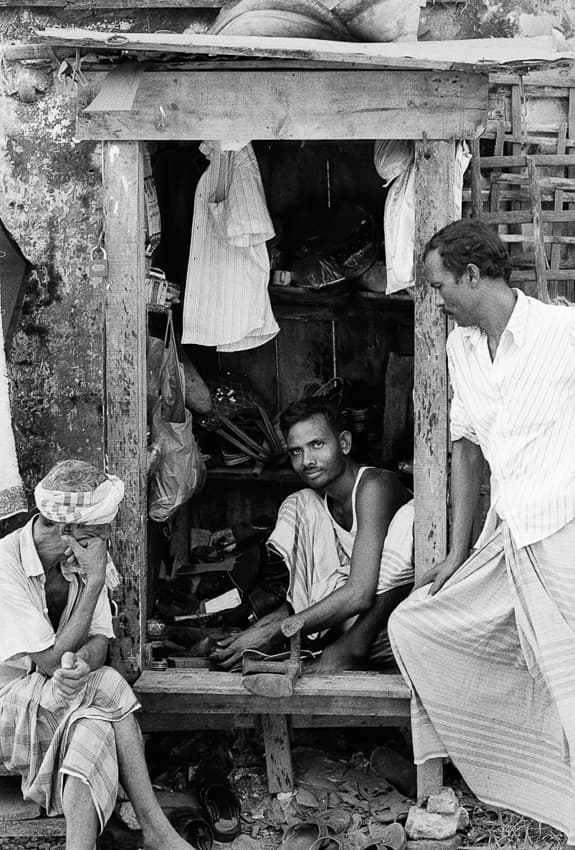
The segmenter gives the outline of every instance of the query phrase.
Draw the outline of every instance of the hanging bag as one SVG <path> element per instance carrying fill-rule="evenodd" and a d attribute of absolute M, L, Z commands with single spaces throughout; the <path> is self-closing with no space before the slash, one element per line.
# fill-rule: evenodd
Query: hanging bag
<path fill-rule="evenodd" d="M 168 318 L 159 375 L 159 394 L 153 406 L 151 418 L 151 442 L 158 450 L 159 460 L 150 477 L 148 509 L 149 516 L 153 521 L 163 522 L 169 519 L 179 507 L 204 487 L 207 471 L 193 432 L 193 416 L 185 407 L 185 394 L 182 372 L 178 358 L 171 313 Z"/>

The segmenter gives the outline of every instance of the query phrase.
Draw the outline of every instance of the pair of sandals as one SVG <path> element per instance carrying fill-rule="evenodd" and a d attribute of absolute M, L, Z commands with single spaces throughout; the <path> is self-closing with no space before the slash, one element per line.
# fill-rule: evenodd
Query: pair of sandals
<path fill-rule="evenodd" d="M 345 831 L 346 827 L 343 823 L 330 825 L 328 821 L 313 821 L 301 822 L 293 824 L 285 831 L 279 850 L 343 850 L 345 845 L 340 835 L 336 834 Z M 378 838 L 366 846 L 363 850 L 406 850 L 407 844 L 406 834 L 402 825 L 396 822 L 386 827 Z"/>
<path fill-rule="evenodd" d="M 177 832 L 190 844 L 198 850 L 211 850 L 214 840 L 223 843 L 232 843 L 241 832 L 241 809 L 239 800 L 234 790 L 226 781 L 208 781 L 199 785 L 199 804 L 175 809 L 168 815 L 169 821 Z"/>

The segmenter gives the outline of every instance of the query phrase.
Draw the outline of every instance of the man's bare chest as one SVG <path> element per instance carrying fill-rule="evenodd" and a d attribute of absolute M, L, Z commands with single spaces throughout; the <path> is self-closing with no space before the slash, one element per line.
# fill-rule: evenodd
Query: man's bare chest
<path fill-rule="evenodd" d="M 46 603 L 48 610 L 48 615 L 54 629 L 57 629 L 62 615 L 65 609 L 67 603 L 70 585 L 64 578 L 58 568 L 47 572 L 45 586 Z"/>

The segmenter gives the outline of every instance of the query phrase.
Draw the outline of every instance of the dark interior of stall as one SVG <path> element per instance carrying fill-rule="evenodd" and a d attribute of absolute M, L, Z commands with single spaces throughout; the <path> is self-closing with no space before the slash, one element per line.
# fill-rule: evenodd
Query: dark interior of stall
<path fill-rule="evenodd" d="M 148 146 L 161 220 L 161 239 L 149 257 L 148 268 L 159 269 L 172 296 L 165 306 L 154 303 L 155 287 L 147 288 L 148 338 L 164 339 L 169 317 L 173 322 L 180 358 L 191 362 L 215 400 L 251 399 L 274 430 L 280 443 L 263 458 L 225 439 L 209 422 L 210 416 L 192 412 L 196 442 L 207 471 L 205 486 L 164 521 L 148 521 L 147 640 L 146 660 L 150 665 L 209 666 L 209 649 L 221 630 L 238 628 L 277 605 L 288 579 L 264 547 L 282 499 L 301 486 L 282 447 L 277 414 L 301 395 L 326 394 L 339 404 L 345 428 L 352 432 L 354 456 L 362 463 L 392 469 L 411 487 L 413 443 L 413 301 L 410 289 L 386 296 L 386 268 L 383 227 L 386 191 L 374 165 L 374 142 L 252 142 L 276 236 L 266 244 L 270 260 L 269 296 L 280 331 L 271 341 L 251 349 L 224 353 L 211 346 L 180 345 L 184 296 L 197 182 L 209 163 L 196 142 L 166 142 Z M 324 240 L 325 254 L 333 253 L 344 267 L 351 256 L 355 271 L 347 276 L 309 256 L 310 238 Z M 270 447 L 248 417 L 235 419 L 251 439 Z M 152 433 L 149 450 L 152 465 L 154 450 Z M 149 419 L 155 401 L 148 396 Z"/>

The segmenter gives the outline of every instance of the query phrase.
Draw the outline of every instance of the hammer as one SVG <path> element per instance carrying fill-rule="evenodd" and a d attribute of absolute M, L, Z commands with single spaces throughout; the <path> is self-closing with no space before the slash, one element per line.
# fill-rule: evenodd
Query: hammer
<path fill-rule="evenodd" d="M 255 659 L 245 655 L 242 661 L 243 683 L 247 690 L 259 696 L 280 697 L 287 697 L 293 694 L 295 680 L 302 674 L 302 667 L 300 658 L 301 644 L 301 631 L 304 621 L 298 617 L 292 617 L 282 622 L 281 627 L 282 634 L 290 640 L 290 651 L 289 658 L 282 661 L 272 661 Z"/>

